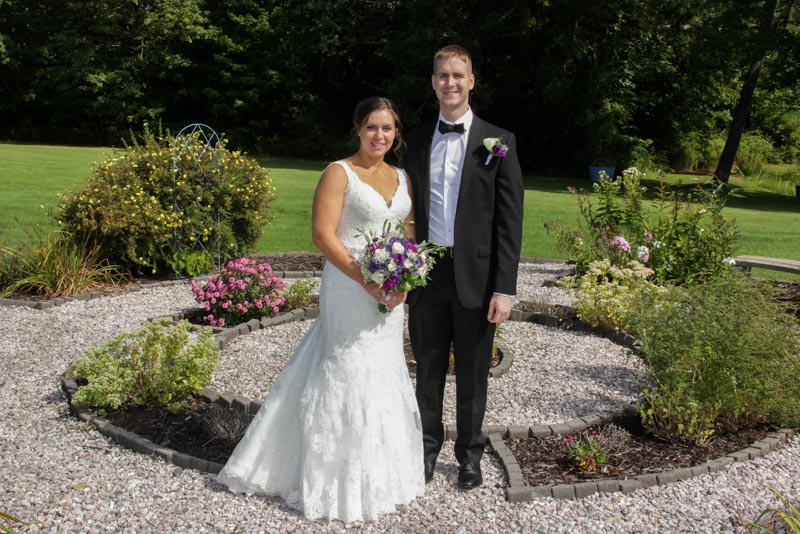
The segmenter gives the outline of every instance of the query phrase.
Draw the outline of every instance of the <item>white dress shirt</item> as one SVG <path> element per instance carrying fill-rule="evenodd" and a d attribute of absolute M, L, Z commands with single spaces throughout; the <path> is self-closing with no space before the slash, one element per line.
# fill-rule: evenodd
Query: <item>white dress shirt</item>
<path fill-rule="evenodd" d="M 438 121 L 432 138 L 430 167 L 429 241 L 438 245 L 452 247 L 454 243 L 454 224 L 461 178 L 464 164 L 468 138 L 473 118 L 473 112 L 469 109 L 464 115 L 453 123 L 446 120 L 439 113 L 439 120 L 452 124 L 462 124 L 465 130 L 463 134 L 454 133 L 441 134 L 438 129 Z"/>

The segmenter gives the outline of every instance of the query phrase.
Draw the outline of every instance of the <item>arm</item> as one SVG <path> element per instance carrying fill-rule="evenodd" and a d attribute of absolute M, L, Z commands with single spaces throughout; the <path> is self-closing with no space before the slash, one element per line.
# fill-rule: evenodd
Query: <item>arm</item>
<path fill-rule="evenodd" d="M 495 293 L 490 302 L 488 320 L 494 323 L 501 323 L 509 317 L 513 300 L 512 296 L 516 291 L 516 283 L 522 236 L 522 226 L 524 191 L 522 175 L 518 160 L 516 142 L 513 134 L 509 134 L 508 144 L 509 149 L 507 157 L 501 160 L 496 177 L 495 211 L 493 225 L 498 244 L 497 251 L 497 267 L 494 288 Z"/>
<path fill-rule="evenodd" d="M 413 199 L 414 199 L 413 193 L 413 189 L 412 184 L 410 178 L 406 176 L 407 187 L 410 200 L 412 198 L 412 206 L 407 217 L 404 222 L 406 236 L 410 239 L 416 240 L 415 212 Z"/>

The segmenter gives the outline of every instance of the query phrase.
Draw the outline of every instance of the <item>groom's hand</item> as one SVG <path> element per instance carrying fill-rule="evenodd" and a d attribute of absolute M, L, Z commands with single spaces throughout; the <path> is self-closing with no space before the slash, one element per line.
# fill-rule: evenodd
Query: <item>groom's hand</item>
<path fill-rule="evenodd" d="M 511 312 L 513 299 L 508 296 L 496 294 L 491 297 L 487 318 L 487 320 L 492 323 L 499 324 L 505 321 L 509 318 Z"/>

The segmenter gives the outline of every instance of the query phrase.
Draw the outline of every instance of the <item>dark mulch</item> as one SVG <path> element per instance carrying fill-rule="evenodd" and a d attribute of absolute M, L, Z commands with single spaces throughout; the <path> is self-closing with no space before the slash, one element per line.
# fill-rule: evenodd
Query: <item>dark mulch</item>
<path fill-rule="evenodd" d="M 259 262 L 268 262 L 274 271 L 318 271 L 323 268 L 325 261 L 324 257 L 318 253 L 275 253 L 277 254 L 259 255 L 251 256 Z"/>
<path fill-rule="evenodd" d="M 655 473 L 677 468 L 691 467 L 742 449 L 761 439 L 775 429 L 764 427 L 757 427 L 715 435 L 708 443 L 701 445 L 677 442 L 668 442 L 652 438 L 645 432 L 637 415 L 627 415 L 616 418 L 613 423 L 630 434 L 629 439 L 619 439 L 620 433 L 614 433 L 615 437 L 610 436 L 607 427 L 593 427 L 589 429 L 608 436 L 608 462 L 600 471 L 586 473 L 577 472 L 569 466 L 566 457 L 566 447 L 561 436 L 542 439 L 532 438 L 522 438 L 506 439 L 507 444 L 519 463 L 524 477 L 529 485 L 549 485 L 615 478 L 624 478 L 642 474 Z"/>
<path fill-rule="evenodd" d="M 153 408 L 133 406 L 124 407 L 117 411 L 105 413 L 105 418 L 115 425 L 142 436 L 159 445 L 203 459 L 224 464 L 233 451 L 238 440 L 229 440 L 218 437 L 208 430 L 203 421 L 205 416 L 213 416 L 213 412 L 217 409 L 214 405 L 198 400 L 193 400 L 187 409 L 174 413 L 162 408 Z"/>

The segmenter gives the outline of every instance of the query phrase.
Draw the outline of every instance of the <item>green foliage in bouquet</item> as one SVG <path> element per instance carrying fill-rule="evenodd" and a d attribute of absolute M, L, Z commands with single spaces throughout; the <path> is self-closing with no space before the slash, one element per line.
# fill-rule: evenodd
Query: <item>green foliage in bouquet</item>
<path fill-rule="evenodd" d="M 110 409 L 116 409 L 126 404 L 161 406 L 175 411 L 184 406 L 189 397 L 210 383 L 211 375 L 219 361 L 219 354 L 208 327 L 196 329 L 186 321 L 180 321 L 174 325 L 168 317 L 148 322 L 140 331 L 121 334 L 108 343 L 92 350 L 74 362 L 71 368 L 72 375 L 87 380 L 88 384 L 80 387 L 72 400 L 77 404 Z"/>
<path fill-rule="evenodd" d="M 56 219 L 78 239 L 101 247 L 103 257 L 114 263 L 126 266 L 135 274 L 167 272 L 173 269 L 199 270 L 195 257 L 174 255 L 183 250 L 194 251 L 197 238 L 209 249 L 215 251 L 218 242 L 222 257 L 237 257 L 254 248 L 268 219 L 268 211 L 275 194 L 266 170 L 241 152 L 228 150 L 223 139 L 215 151 L 205 150 L 200 138 L 195 136 L 179 159 L 177 176 L 173 171 L 172 136 L 167 132 L 152 133 L 145 123 L 143 132 L 121 155 L 110 158 L 98 166 L 82 188 L 69 196 L 60 196 Z M 176 249 L 174 237 L 177 233 L 180 239 Z M 201 154 L 199 165 L 194 160 L 196 154 Z M 174 204 L 184 211 L 173 211 Z M 208 181 L 201 170 L 206 170 Z"/>

